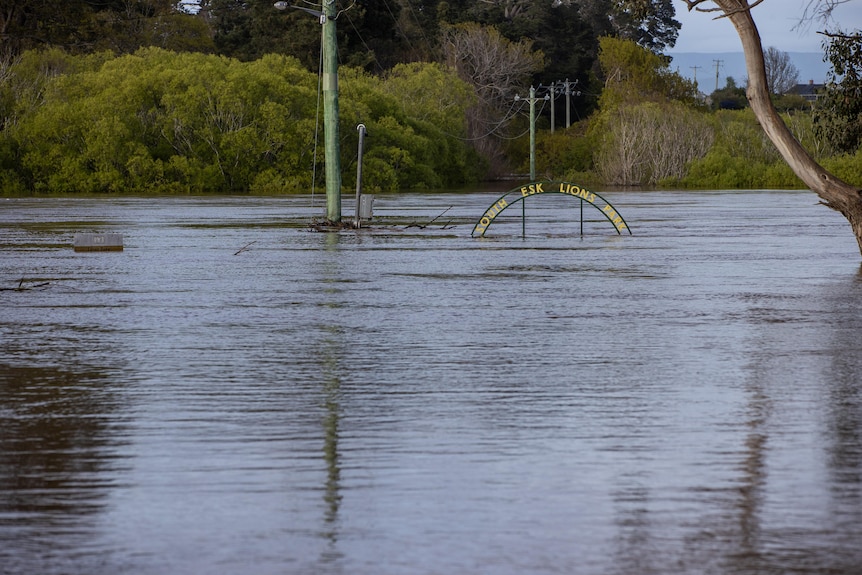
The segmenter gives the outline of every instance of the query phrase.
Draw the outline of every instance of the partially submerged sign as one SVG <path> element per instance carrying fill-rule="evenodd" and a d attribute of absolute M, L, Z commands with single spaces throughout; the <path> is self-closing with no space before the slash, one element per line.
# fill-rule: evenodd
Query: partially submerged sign
<path fill-rule="evenodd" d="M 79 252 L 106 251 L 123 251 L 123 235 L 118 233 L 105 233 L 101 234 L 91 233 L 76 233 L 74 237 L 74 251 Z"/>
<path fill-rule="evenodd" d="M 471 234 L 472 237 L 483 236 L 489 227 L 504 210 L 519 202 L 522 202 L 522 231 L 525 224 L 525 218 L 524 203 L 527 198 L 547 193 L 554 193 L 563 194 L 580 200 L 581 214 L 581 235 L 583 235 L 583 208 L 584 202 L 590 204 L 600 211 L 604 216 L 614 227 L 619 235 L 626 230 L 631 236 L 631 231 L 620 213 L 605 199 L 598 194 L 576 184 L 562 181 L 544 181 L 531 183 L 511 190 L 502 196 L 488 208 L 476 224 Z"/>

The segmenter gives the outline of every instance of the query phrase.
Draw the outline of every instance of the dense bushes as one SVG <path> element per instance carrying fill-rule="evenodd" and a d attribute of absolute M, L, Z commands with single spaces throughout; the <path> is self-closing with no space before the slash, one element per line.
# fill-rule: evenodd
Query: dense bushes
<path fill-rule="evenodd" d="M 638 185 L 703 189 L 800 189 L 805 187 L 780 156 L 761 128 L 750 110 L 721 110 L 713 112 L 685 107 L 677 103 L 648 103 L 618 109 L 606 118 L 600 130 L 595 124 L 597 117 L 574 126 L 569 130 L 539 137 L 537 160 L 541 172 L 578 180 L 593 185 Z M 797 112 L 784 119 L 799 141 L 829 170 L 841 179 L 858 185 L 862 184 L 862 153 L 837 155 L 813 133 L 810 113 Z"/>
<path fill-rule="evenodd" d="M 599 112 L 565 132 L 540 135 L 537 144 L 537 166 L 540 173 L 553 177 L 563 176 L 596 185 L 684 187 L 689 188 L 803 188 L 803 184 L 786 164 L 764 132 L 750 109 L 715 109 L 694 99 L 688 85 L 669 71 L 661 59 L 631 43 L 617 39 L 602 39 L 600 61 L 607 79 L 600 101 Z M 791 110 L 784 115 L 785 122 L 804 147 L 829 170 L 849 183 L 862 184 L 862 151 L 837 157 L 827 142 L 817 136 L 810 111 Z"/>
<path fill-rule="evenodd" d="M 323 146 L 315 147 L 318 78 L 303 69 L 294 58 L 272 55 L 247 63 L 216 56 L 148 48 L 117 59 L 107 54 L 75 58 L 58 52 L 27 53 L 0 76 L 0 100 L 3 128 L 0 138 L 0 184 L 5 192 L 82 193 L 285 193 L 309 190 L 316 162 L 322 162 Z M 394 68 L 386 78 L 372 77 L 357 71 L 343 69 L 341 89 L 342 164 L 347 182 L 355 171 L 356 123 L 365 122 L 373 143 L 367 147 L 366 189 L 383 190 L 451 186 L 478 179 L 481 170 L 464 142 L 464 111 L 472 102 L 469 90 L 453 74 L 433 63 Z"/>
<path fill-rule="evenodd" d="M 595 167 L 602 181 L 610 185 L 654 185 L 666 180 L 679 180 L 685 176 L 689 163 L 704 156 L 710 148 L 715 133 L 703 115 L 676 102 L 658 103 L 649 102 L 644 104 L 617 108 L 608 118 L 605 127 L 605 134 L 595 156 Z"/>
<path fill-rule="evenodd" d="M 118 58 L 108 52 L 74 57 L 57 50 L 26 53 L 13 62 L 0 63 L 0 193 L 134 193 L 237 193 L 276 194 L 307 191 L 323 182 L 323 145 L 315 140 L 318 121 L 318 79 L 290 57 L 270 55 L 249 63 L 208 55 L 149 48 Z M 602 60 L 608 77 L 598 113 L 566 130 L 537 132 L 537 167 L 540 177 L 573 179 L 591 185 L 629 185 L 702 188 L 780 188 L 803 187 L 766 137 L 750 110 L 712 110 L 693 99 L 689 84 L 669 73 L 662 59 L 613 38 L 602 43 Z M 480 179 L 487 169 L 466 139 L 466 112 L 476 101 L 475 92 L 449 69 L 434 63 L 399 64 L 383 76 L 372 76 L 358 69 L 342 68 L 340 74 L 342 176 L 346 186 L 352 184 L 356 168 L 357 123 L 364 123 L 368 131 L 363 170 L 365 189 L 372 192 L 456 187 Z M 795 111 L 785 114 L 786 124 L 820 163 L 845 181 L 862 185 L 862 152 L 839 155 L 816 134 L 809 111 Z M 512 141 L 508 149 L 515 166 L 528 165 L 526 137 Z"/>
<path fill-rule="evenodd" d="M 715 112 L 687 107 L 679 103 L 648 103 L 619 108 L 604 117 L 600 128 L 596 124 L 598 117 L 574 126 L 569 131 L 539 138 L 537 160 L 543 173 L 552 173 L 596 185 L 647 186 L 714 189 L 803 188 L 803 184 L 790 169 L 764 134 L 750 110 L 720 110 Z M 835 157 L 816 143 L 810 128 L 810 114 L 797 114 L 785 119 L 799 140 L 813 152 L 820 150 L 819 159 L 839 176 L 852 182 L 862 182 L 862 155 Z"/>

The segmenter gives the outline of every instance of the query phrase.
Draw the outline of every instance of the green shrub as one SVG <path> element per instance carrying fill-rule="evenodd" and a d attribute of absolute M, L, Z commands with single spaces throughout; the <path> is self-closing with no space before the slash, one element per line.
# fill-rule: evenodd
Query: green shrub
<path fill-rule="evenodd" d="M 749 159 L 729 154 L 726 150 L 714 149 L 703 158 L 692 162 L 686 177 L 681 179 L 679 183 L 686 187 L 698 189 L 797 189 L 805 187 L 785 162 L 779 160 L 771 163 Z"/>
<path fill-rule="evenodd" d="M 823 163 L 824 168 L 825 168 L 844 181 L 858 187 L 862 188 L 862 149 L 853 154 L 843 154 L 826 159 Z"/>
<path fill-rule="evenodd" d="M 11 172 L 3 178 L 4 190 L 19 189 L 23 182 L 38 193 L 243 193 L 251 190 L 267 193 L 306 191 L 310 186 L 316 163 L 322 164 L 323 145 L 315 146 L 323 127 L 318 124 L 317 78 L 292 58 L 270 54 L 250 63 L 197 53 L 176 53 L 149 47 L 121 57 L 72 57 L 58 51 L 26 54 L 0 88 L 0 111 L 4 116 L 0 168 Z M 465 141 L 465 110 L 473 101 L 472 93 L 450 70 L 435 64 L 413 64 L 395 68 L 386 79 L 343 68 L 340 124 L 342 181 L 353 181 L 357 121 L 366 123 L 372 138 L 365 144 L 368 157 L 388 163 L 388 169 L 371 169 L 366 183 L 383 189 L 434 188 L 458 185 L 478 178 L 482 167 Z"/>
<path fill-rule="evenodd" d="M 548 131 L 543 131 L 537 135 L 536 150 L 536 162 L 538 171 L 551 173 L 578 172 L 585 172 L 593 169 L 593 155 L 596 145 L 596 136 L 586 134 L 586 123 L 572 125 L 569 129 L 556 131 L 552 134 Z"/>

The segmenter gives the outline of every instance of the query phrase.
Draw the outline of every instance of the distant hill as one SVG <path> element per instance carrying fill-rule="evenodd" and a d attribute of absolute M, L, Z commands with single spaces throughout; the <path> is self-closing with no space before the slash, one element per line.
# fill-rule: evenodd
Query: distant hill
<path fill-rule="evenodd" d="M 672 70 L 689 79 L 694 80 L 696 67 L 696 78 L 701 91 L 708 94 L 716 89 L 716 61 L 718 61 L 718 88 L 725 87 L 727 77 L 733 77 L 739 86 L 744 86 L 747 76 L 743 52 L 705 53 L 683 52 L 669 54 L 673 59 L 670 66 Z M 812 81 L 819 84 L 825 83 L 830 66 L 823 61 L 823 53 L 793 52 L 788 52 L 791 62 L 799 71 L 799 83 L 806 83 Z"/>

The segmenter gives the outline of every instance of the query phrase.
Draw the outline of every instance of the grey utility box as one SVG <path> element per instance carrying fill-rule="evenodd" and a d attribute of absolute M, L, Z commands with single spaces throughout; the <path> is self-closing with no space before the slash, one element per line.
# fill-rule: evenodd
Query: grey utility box
<path fill-rule="evenodd" d="M 92 233 L 76 233 L 74 237 L 74 249 L 76 252 L 99 251 L 123 251 L 123 235 L 118 233 L 106 233 L 102 234 Z"/>
<path fill-rule="evenodd" d="M 373 216 L 373 207 L 374 197 L 373 195 L 363 194 L 360 198 L 359 214 L 360 220 L 371 220 Z"/>

